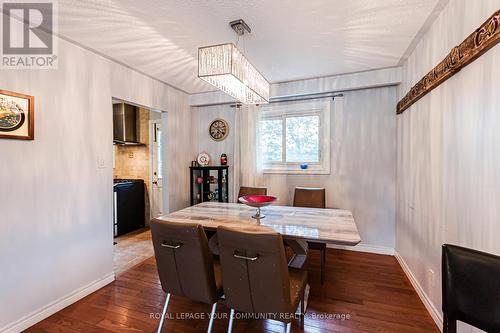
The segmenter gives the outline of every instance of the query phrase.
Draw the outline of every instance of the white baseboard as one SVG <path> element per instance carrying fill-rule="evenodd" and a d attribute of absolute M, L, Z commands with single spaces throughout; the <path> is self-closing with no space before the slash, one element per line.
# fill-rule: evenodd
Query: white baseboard
<path fill-rule="evenodd" d="M 328 248 L 332 248 L 360 252 L 364 252 L 377 254 L 388 255 L 394 255 L 394 249 L 392 248 L 382 246 L 365 244 L 359 244 L 355 246 L 348 246 L 340 245 L 328 244 L 327 246 Z"/>
<path fill-rule="evenodd" d="M 406 263 L 401 255 L 395 250 L 395 256 L 398 262 L 402 268 L 416 292 L 434 321 L 440 330 L 442 331 L 443 324 L 443 320 L 441 312 L 435 308 L 430 299 L 413 274 L 409 267 Z"/>
<path fill-rule="evenodd" d="M 0 329 L 0 333 L 16 333 L 21 332 L 55 313 L 72 304 L 112 282 L 116 279 L 114 272 L 105 276 L 90 283 L 85 286 L 74 291 L 43 307 L 20 319 L 19 320 Z"/>

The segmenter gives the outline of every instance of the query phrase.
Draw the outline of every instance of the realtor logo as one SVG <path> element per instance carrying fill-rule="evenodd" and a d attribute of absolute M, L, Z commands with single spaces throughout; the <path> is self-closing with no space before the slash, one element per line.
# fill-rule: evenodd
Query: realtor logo
<path fill-rule="evenodd" d="M 55 42 L 54 33 L 56 27 L 54 13 L 54 2 L 50 1 L 38 2 L 2 2 L 2 56 L 1 67 L 5 69 L 10 68 L 23 69 L 56 68 Z"/>

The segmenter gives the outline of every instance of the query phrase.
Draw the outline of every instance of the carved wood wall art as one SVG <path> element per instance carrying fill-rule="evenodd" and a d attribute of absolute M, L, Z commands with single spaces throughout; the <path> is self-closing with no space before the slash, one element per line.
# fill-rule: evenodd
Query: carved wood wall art
<path fill-rule="evenodd" d="M 459 45 L 453 48 L 445 58 L 416 84 L 409 91 L 397 104 L 397 115 L 403 112 L 418 100 L 452 76 L 464 67 L 476 59 L 500 41 L 500 10 L 498 10 L 475 31 L 471 34 Z"/>

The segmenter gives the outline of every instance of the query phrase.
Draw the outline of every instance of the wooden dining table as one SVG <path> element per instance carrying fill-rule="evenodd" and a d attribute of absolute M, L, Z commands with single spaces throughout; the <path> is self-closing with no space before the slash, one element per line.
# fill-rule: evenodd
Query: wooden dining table
<path fill-rule="evenodd" d="M 257 226 L 263 226 L 268 227 L 281 234 L 286 243 L 295 252 L 288 266 L 302 268 L 307 257 L 308 248 L 307 241 L 322 242 L 328 244 L 334 244 L 350 246 L 354 246 L 361 241 L 353 215 L 349 210 L 338 209 L 309 208 L 273 205 L 261 208 L 266 218 L 257 219 L 251 218 L 255 213 L 255 208 L 249 207 L 243 204 L 214 202 L 205 202 L 168 214 L 163 215 L 153 220 L 181 223 L 199 223 L 207 230 L 216 230 L 218 226 L 225 226 L 244 231 L 253 229 Z"/>

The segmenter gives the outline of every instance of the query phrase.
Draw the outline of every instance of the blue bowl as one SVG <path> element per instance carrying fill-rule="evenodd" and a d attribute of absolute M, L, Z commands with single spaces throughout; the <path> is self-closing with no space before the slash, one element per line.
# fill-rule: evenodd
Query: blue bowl
<path fill-rule="evenodd" d="M 308 164 L 306 163 L 302 164 L 300 164 L 300 168 L 303 170 L 308 169 Z"/>

